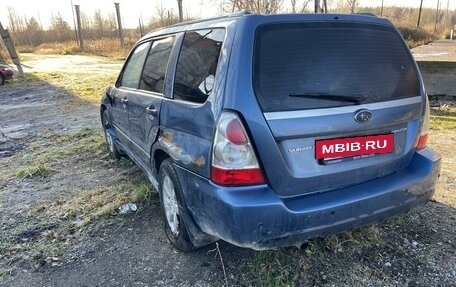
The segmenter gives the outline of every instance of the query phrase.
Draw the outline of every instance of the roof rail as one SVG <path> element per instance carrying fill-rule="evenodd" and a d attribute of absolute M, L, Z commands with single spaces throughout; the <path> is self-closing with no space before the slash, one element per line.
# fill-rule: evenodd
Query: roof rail
<path fill-rule="evenodd" d="M 253 14 L 249 11 L 243 10 L 242 11 L 234 12 L 228 15 L 227 17 L 237 17 L 239 16 Z"/>
<path fill-rule="evenodd" d="M 165 28 L 171 27 L 175 27 L 184 26 L 184 25 L 200 23 L 214 20 L 218 20 L 233 17 L 238 17 L 240 16 L 252 14 L 248 11 L 238 11 L 240 12 L 235 12 L 227 15 L 216 17 L 208 18 L 204 19 L 200 19 L 189 21 L 183 22 L 168 26 Z"/>
<path fill-rule="evenodd" d="M 378 16 L 374 14 L 369 12 L 356 12 L 358 13 L 354 13 L 354 14 L 367 16 L 376 17 Z"/>

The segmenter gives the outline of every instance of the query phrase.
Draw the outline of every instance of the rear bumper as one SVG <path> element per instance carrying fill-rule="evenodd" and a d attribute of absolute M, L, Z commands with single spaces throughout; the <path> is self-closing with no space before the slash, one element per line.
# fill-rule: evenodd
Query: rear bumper
<path fill-rule="evenodd" d="M 350 187 L 328 192 L 284 199 L 279 197 L 266 185 L 246 187 L 227 188 L 215 185 L 209 180 L 178 167 L 178 172 L 184 183 L 184 194 L 189 213 L 196 224 L 202 231 L 238 246 L 256 249 L 268 249 L 301 244 L 309 238 L 329 235 L 379 221 L 385 218 L 405 212 L 417 205 L 426 203 L 433 195 L 440 170 L 440 155 L 427 148 L 416 153 L 409 167 L 403 171 L 381 178 Z"/>

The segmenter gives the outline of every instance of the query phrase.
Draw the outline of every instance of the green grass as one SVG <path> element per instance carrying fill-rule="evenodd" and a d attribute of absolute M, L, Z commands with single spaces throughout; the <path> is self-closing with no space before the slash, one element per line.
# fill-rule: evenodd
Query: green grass
<path fill-rule="evenodd" d="M 456 129 L 456 117 L 442 116 L 431 116 L 430 120 L 431 126 L 432 129 L 437 130 L 445 130 Z"/>
<path fill-rule="evenodd" d="M 102 96 L 105 87 L 114 83 L 117 76 L 115 73 L 109 75 L 86 72 L 34 72 L 31 75 L 37 79 L 64 89 L 77 98 L 90 103 L 98 104 Z"/>
<path fill-rule="evenodd" d="M 417 254 L 415 258 L 416 258 L 417 262 L 419 262 L 421 264 L 426 266 L 431 264 L 433 260 L 434 257 L 431 251 L 429 250 L 427 251 L 421 251 Z"/>
<path fill-rule="evenodd" d="M 99 155 L 105 152 L 105 143 L 103 134 L 100 128 L 84 127 L 70 134 L 61 135 L 50 129 L 44 131 L 43 136 L 48 139 L 52 139 L 53 145 L 44 144 L 35 144 L 29 147 L 30 151 L 30 155 L 24 163 L 24 166 L 18 169 L 14 174 L 21 179 L 36 177 L 46 178 L 58 171 L 58 162 L 66 158 L 79 155 L 77 154 L 88 154 Z"/>
<path fill-rule="evenodd" d="M 22 179 L 31 178 L 35 177 L 46 178 L 50 176 L 54 171 L 55 170 L 51 168 L 45 164 L 40 163 L 35 165 L 20 168 L 16 173 L 17 176 Z"/>
<path fill-rule="evenodd" d="M 255 253 L 254 257 L 246 265 L 250 272 L 256 277 L 258 285 L 267 287 L 291 286 L 295 286 L 292 282 L 294 275 L 297 271 L 292 260 L 287 259 L 287 251 L 278 250 L 276 251 L 262 251 Z"/>
<path fill-rule="evenodd" d="M 351 232 L 343 233 L 323 238 L 316 238 L 311 240 L 300 250 L 293 248 L 289 248 L 272 251 L 272 250 L 256 252 L 251 259 L 245 262 L 245 266 L 254 279 L 255 283 L 254 285 L 275 287 L 276 286 L 306 286 L 320 280 L 325 282 L 327 275 L 320 274 L 320 269 L 337 269 L 344 268 L 343 261 L 352 254 L 363 249 L 368 249 L 379 244 L 383 244 L 383 240 L 379 236 L 379 229 L 376 225 L 358 229 Z"/>
<path fill-rule="evenodd" d="M 430 118 L 431 128 L 435 130 L 449 130 L 456 129 L 456 110 L 454 109 L 443 109 L 431 108 L 431 116 Z"/>

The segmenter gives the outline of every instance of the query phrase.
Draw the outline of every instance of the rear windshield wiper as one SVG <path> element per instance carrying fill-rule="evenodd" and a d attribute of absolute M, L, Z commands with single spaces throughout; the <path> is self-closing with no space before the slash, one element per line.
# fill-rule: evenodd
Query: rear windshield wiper
<path fill-rule="evenodd" d="M 311 98 L 327 100 L 335 101 L 348 102 L 359 104 L 363 102 L 367 99 L 367 95 L 360 94 L 344 95 L 331 94 L 323 93 L 290 93 L 289 96 L 292 97 L 298 97 Z"/>

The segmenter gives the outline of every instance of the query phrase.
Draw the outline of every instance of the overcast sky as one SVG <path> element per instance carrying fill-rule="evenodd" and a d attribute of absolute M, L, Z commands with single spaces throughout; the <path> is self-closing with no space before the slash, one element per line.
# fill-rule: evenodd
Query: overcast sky
<path fill-rule="evenodd" d="M 146 24 L 154 14 L 158 5 L 162 3 L 165 8 L 177 14 L 177 1 L 173 0 L 112 0 L 0 0 L 0 21 L 4 26 L 8 26 L 7 8 L 12 6 L 18 15 L 29 18 L 33 16 L 45 27 L 49 24 L 49 20 L 51 16 L 60 13 L 66 21 L 68 21 L 72 27 L 73 22 L 72 13 L 72 4 L 79 4 L 81 11 L 91 17 L 96 9 L 107 13 L 115 13 L 114 2 L 120 3 L 120 6 L 124 27 L 130 28 L 137 27 L 139 18 L 142 17 Z M 215 2 L 219 3 L 222 1 L 206 0 L 183 0 L 184 11 L 191 16 L 201 18 L 216 16 L 218 12 L 218 8 Z M 384 0 L 384 6 L 398 6 L 419 7 L 420 0 Z M 360 0 L 362 6 L 380 6 L 383 0 Z M 423 0 L 423 7 L 436 8 L 437 0 Z M 456 0 L 450 0 L 450 9 L 456 9 Z M 447 0 L 441 0 L 442 4 L 442 8 L 446 8 Z M 285 4 L 291 1 L 284 0 Z"/>

